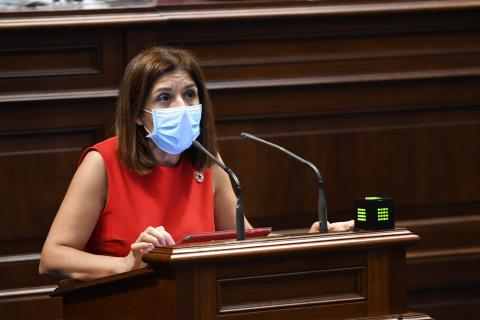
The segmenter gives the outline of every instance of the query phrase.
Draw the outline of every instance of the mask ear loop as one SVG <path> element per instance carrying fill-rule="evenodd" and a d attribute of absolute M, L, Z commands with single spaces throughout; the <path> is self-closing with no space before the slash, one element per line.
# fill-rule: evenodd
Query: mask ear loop
<path fill-rule="evenodd" d="M 148 133 L 147 138 L 153 134 L 145 127 L 145 124 L 143 127 L 147 133 Z M 153 112 L 148 110 L 144 108 L 143 109 L 144 111 L 153 115 Z"/>
<path fill-rule="evenodd" d="M 152 134 L 144 125 L 143 127 L 148 134 L 146 137 L 148 137 L 152 135 Z"/>

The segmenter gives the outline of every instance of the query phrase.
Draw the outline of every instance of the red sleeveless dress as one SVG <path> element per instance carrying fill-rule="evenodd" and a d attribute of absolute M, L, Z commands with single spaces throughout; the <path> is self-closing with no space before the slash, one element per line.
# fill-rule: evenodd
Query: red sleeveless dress
<path fill-rule="evenodd" d="M 202 171 L 204 179 L 200 182 L 195 179 L 196 170 L 189 159 L 182 156 L 178 164 L 173 167 L 155 167 L 149 175 L 140 176 L 125 167 L 117 157 L 116 150 L 118 143 L 117 137 L 113 137 L 84 150 L 80 162 L 89 151 L 96 150 L 101 154 L 105 164 L 108 182 L 108 197 L 105 207 L 87 244 L 85 250 L 90 253 L 113 256 L 124 256 L 129 253 L 131 244 L 135 242 L 141 232 L 149 226 L 157 227 L 162 226 L 168 231 L 177 243 L 187 233 L 215 231 L 214 216 L 214 205 L 211 174 L 210 170 Z"/>

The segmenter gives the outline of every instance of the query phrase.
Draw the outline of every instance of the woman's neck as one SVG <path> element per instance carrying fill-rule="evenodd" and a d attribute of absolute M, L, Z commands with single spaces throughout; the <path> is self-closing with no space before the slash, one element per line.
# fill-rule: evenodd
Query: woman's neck
<path fill-rule="evenodd" d="M 152 142 L 151 144 L 152 152 L 155 159 L 157 161 L 157 165 L 161 166 L 172 167 L 178 164 L 181 157 L 181 154 L 169 154 L 155 146 Z"/>

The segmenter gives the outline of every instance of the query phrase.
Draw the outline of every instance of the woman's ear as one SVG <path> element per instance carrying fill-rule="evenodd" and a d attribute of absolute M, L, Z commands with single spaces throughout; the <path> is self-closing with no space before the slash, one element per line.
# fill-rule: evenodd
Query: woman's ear
<path fill-rule="evenodd" d="M 135 119 L 137 120 L 135 121 L 137 125 L 142 126 L 144 126 L 144 124 L 143 120 L 141 116 L 139 116 Z"/>

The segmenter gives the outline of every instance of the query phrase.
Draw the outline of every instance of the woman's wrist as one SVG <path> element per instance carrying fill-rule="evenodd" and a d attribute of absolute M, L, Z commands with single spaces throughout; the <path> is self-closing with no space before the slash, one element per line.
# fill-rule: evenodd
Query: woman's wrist
<path fill-rule="evenodd" d="M 118 257 L 114 258 L 117 259 L 113 265 L 113 274 L 115 274 L 127 272 L 132 270 L 135 269 L 135 264 L 133 260 L 134 260 L 130 252 L 127 256 L 122 257 Z"/>
<path fill-rule="evenodd" d="M 112 267 L 112 274 L 114 274 L 123 273 L 127 271 L 126 262 L 126 257 L 117 257 L 113 258 L 115 259 L 113 264 Z"/>
<path fill-rule="evenodd" d="M 145 266 L 145 264 L 142 259 L 141 256 L 137 257 L 135 257 L 134 253 L 131 251 L 127 256 L 123 257 L 119 267 L 121 271 L 119 272 L 126 272 L 134 270 L 139 269 Z"/>

